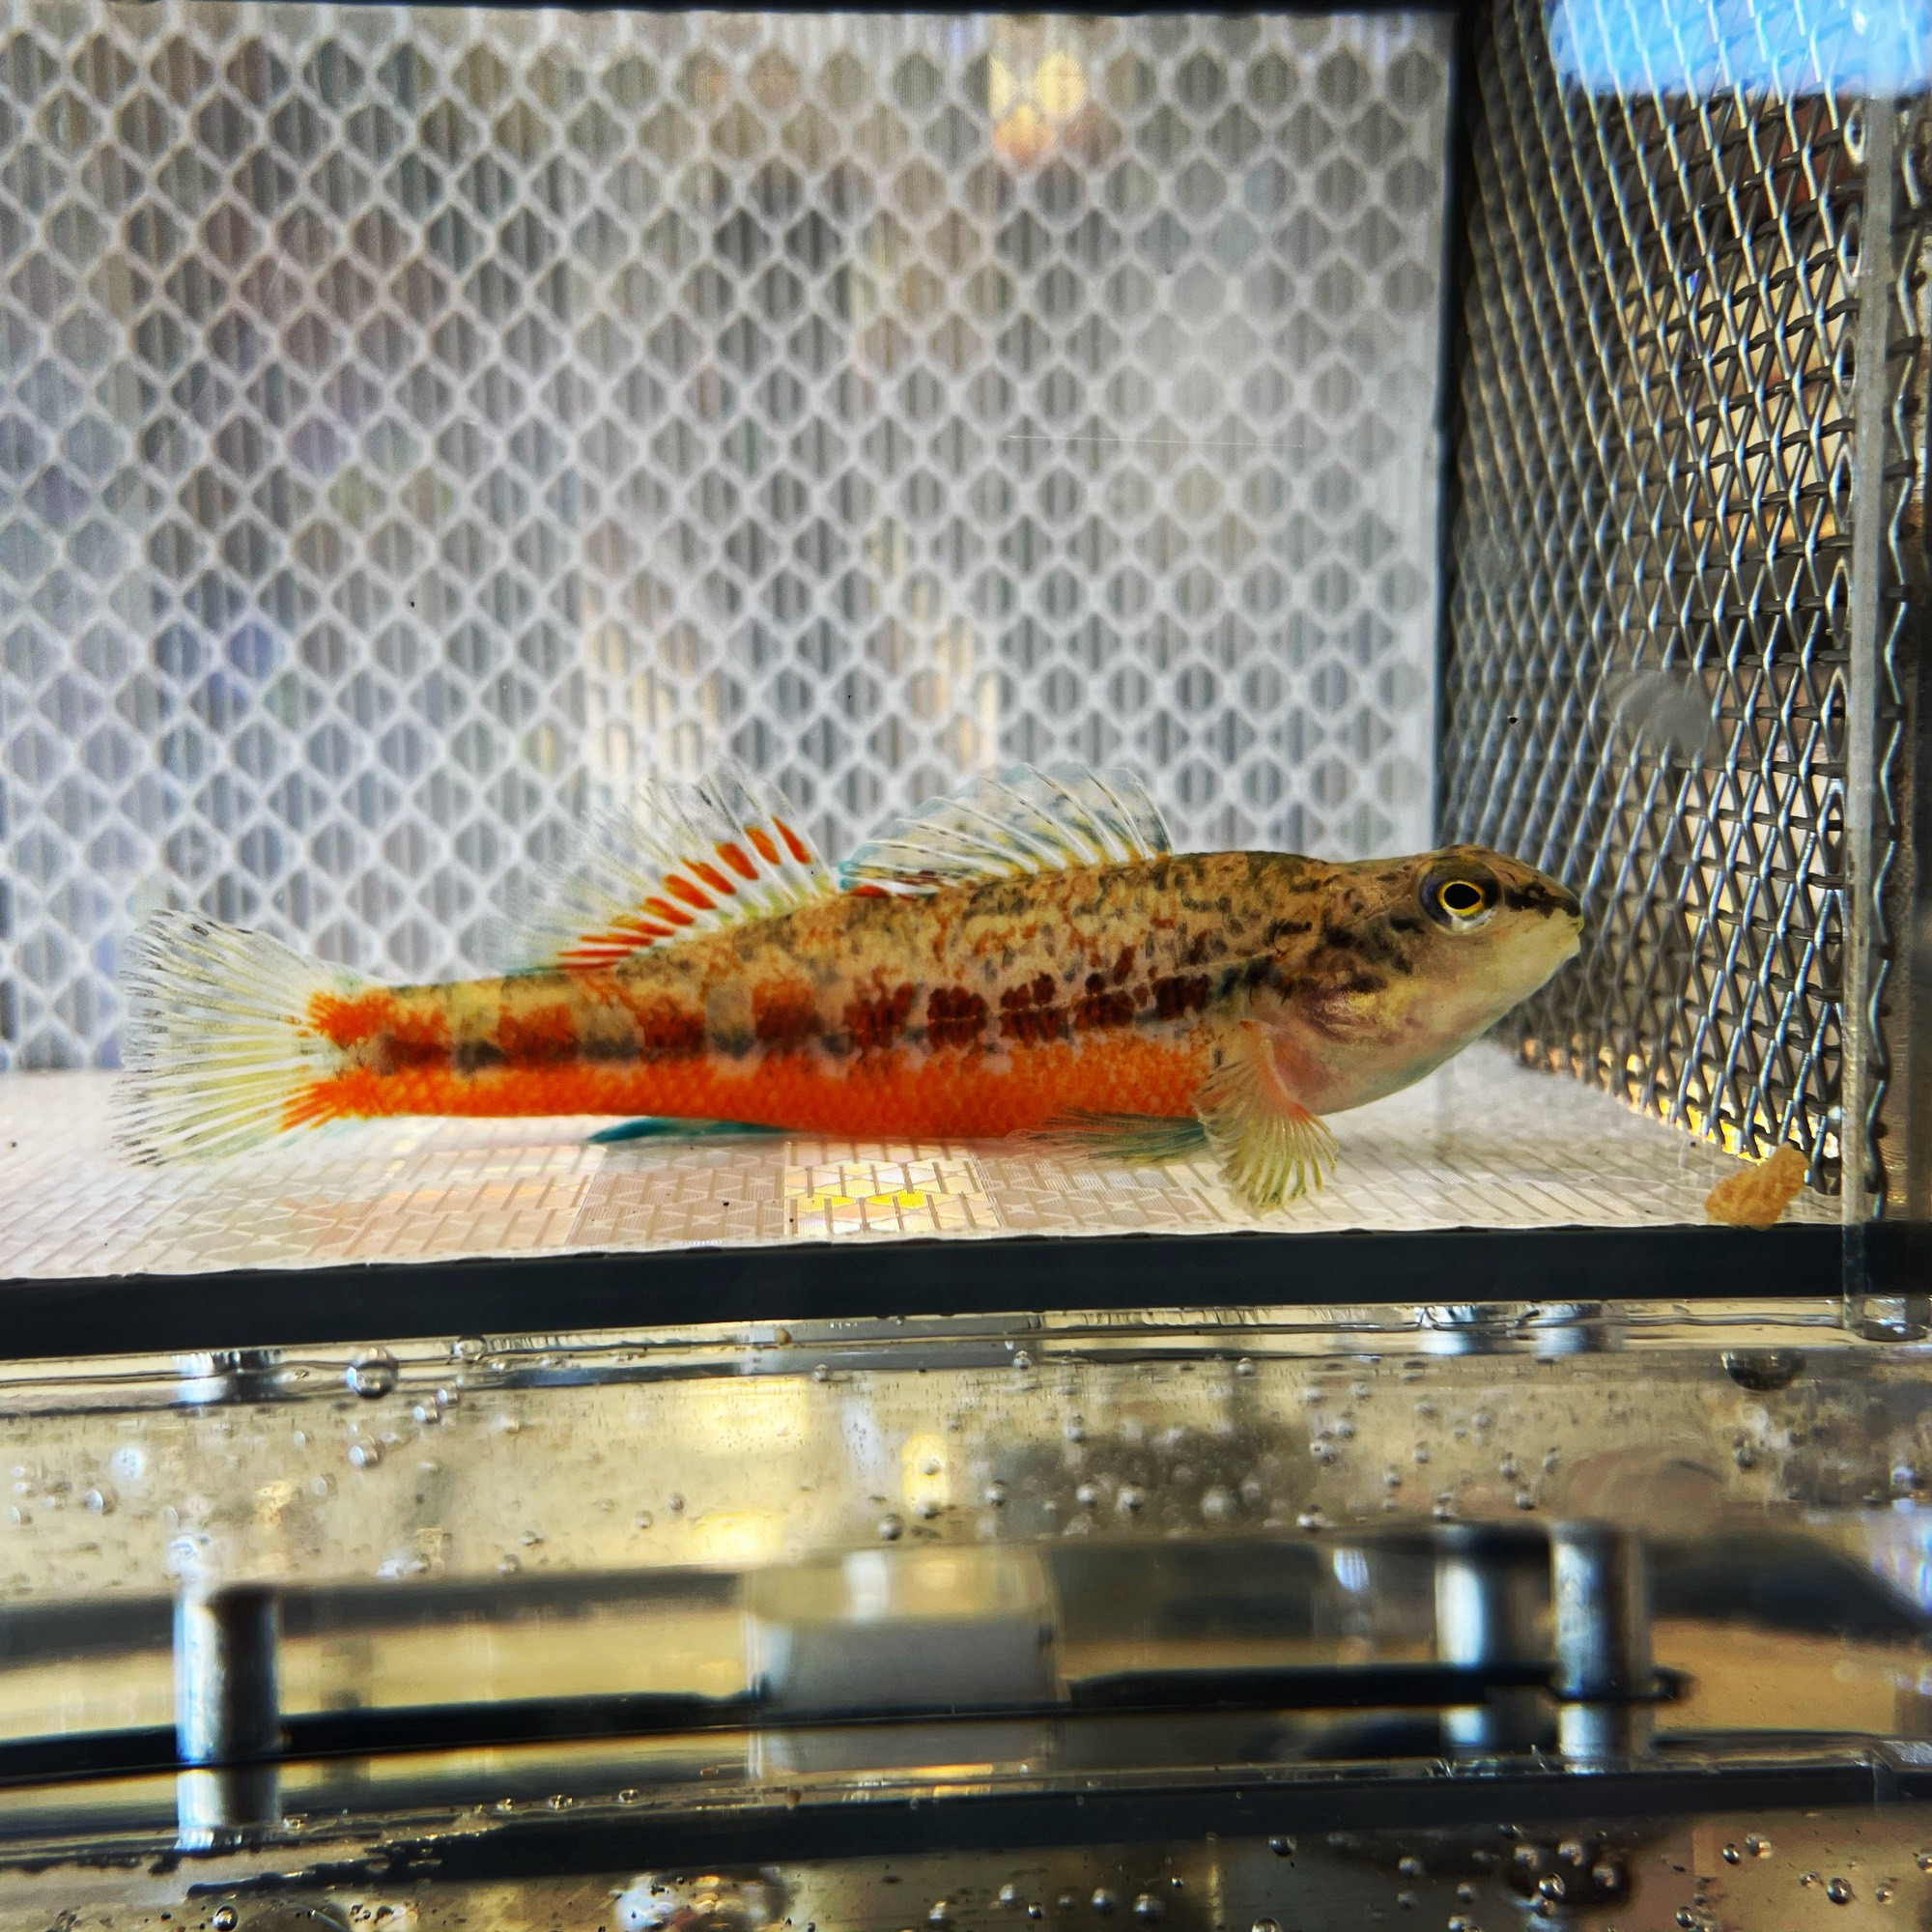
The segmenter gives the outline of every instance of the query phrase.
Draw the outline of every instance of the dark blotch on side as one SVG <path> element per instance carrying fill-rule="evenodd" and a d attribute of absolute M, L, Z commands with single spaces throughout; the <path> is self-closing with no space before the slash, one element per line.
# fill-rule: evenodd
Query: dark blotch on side
<path fill-rule="evenodd" d="M 965 1046 L 977 1040 L 985 1027 L 989 1011 L 986 1002 L 981 996 L 963 987 L 941 987 L 930 992 L 926 1004 L 925 1037 L 928 1044 L 935 1047 Z"/>
<path fill-rule="evenodd" d="M 706 1045 L 705 1027 L 702 1013 L 683 1007 L 667 998 L 634 1009 L 633 1018 L 641 1056 L 647 1060 L 689 1058 L 702 1054 Z"/>
<path fill-rule="evenodd" d="M 853 1046 L 861 1052 L 890 1049 L 895 1044 L 909 1015 L 914 998 L 914 986 L 903 982 L 889 993 L 869 999 L 855 999 L 846 1005 L 844 1016 Z"/>
<path fill-rule="evenodd" d="M 1209 981 L 1207 976 L 1171 976 L 1152 980 L 1151 988 L 1157 1017 L 1162 1020 L 1177 1018 L 1189 1012 L 1205 1010 L 1209 993 Z"/>
<path fill-rule="evenodd" d="M 531 1004 L 506 1008 L 498 1018 L 497 1039 L 507 1062 L 519 1065 L 563 1065 L 579 1057 L 580 1043 L 571 1008 L 563 1001 L 540 1006 Z"/>
<path fill-rule="evenodd" d="M 1000 1030 L 1002 1037 L 1025 1044 L 1042 1043 L 1061 1037 L 1065 1030 L 1065 1011 L 1052 1003 L 1057 984 L 1051 977 L 1042 973 L 1024 986 L 1007 989 L 1000 996 Z"/>
<path fill-rule="evenodd" d="M 1131 1025 L 1135 1015 L 1135 1002 L 1131 993 L 1122 989 L 1094 985 L 1102 976 L 1094 975 L 1090 977 L 1088 993 L 1074 1004 L 1072 1010 L 1073 1026 L 1080 1031 L 1094 1031 Z"/>
<path fill-rule="evenodd" d="M 818 1027 L 815 998 L 809 986 L 797 983 L 757 985 L 752 995 L 754 1035 L 760 1045 L 775 1053 L 800 1050 L 817 1035 Z"/>

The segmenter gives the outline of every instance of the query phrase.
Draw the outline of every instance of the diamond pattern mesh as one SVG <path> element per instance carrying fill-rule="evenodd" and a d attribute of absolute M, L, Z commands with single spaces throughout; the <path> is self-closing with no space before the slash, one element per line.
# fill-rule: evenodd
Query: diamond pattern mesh
<path fill-rule="evenodd" d="M 1781 91 L 1759 72 L 1704 91 L 1591 92 L 1560 80 L 1536 0 L 1500 0 L 1481 58 L 1442 749 L 1446 831 L 1521 852 L 1581 887 L 1590 923 L 1583 956 L 1518 1017 L 1522 1051 L 1744 1151 L 1795 1140 L 1811 1154 L 1814 1182 L 1835 1188 L 1848 919 L 1846 792 L 1854 705 L 1872 707 L 1881 786 L 1897 738 L 1894 668 L 1904 604 L 1895 552 L 1878 546 L 1880 675 L 1850 689 L 1860 276 L 1860 222 L 1866 196 L 1861 111 L 1840 93 Z M 1800 4 L 1785 38 L 1828 74 L 1854 11 Z M 1895 542 L 1911 497 L 1911 464 L 1894 439 L 1877 506 Z M 1658 11 L 1604 0 L 1608 41 L 1656 42 Z M 1904 196 L 1896 260 L 1915 259 L 1917 219 Z M 1891 381 L 1910 389 L 1912 357 L 1894 350 Z"/>
<path fill-rule="evenodd" d="M 1447 28 L 1439 18 L 968 20 L 5 2 L 0 12 L 0 666 L 6 856 L 0 974 L 17 1065 L 113 1060 L 115 947 L 138 909 L 168 899 L 261 926 L 369 970 L 421 978 L 463 971 L 512 869 L 539 866 L 592 791 L 729 752 L 780 781 L 828 848 L 845 849 L 883 813 L 1009 759 L 1115 758 L 1146 769 L 1184 843 L 1285 843 L 1342 855 L 1426 843 L 1431 801 L 1434 436 Z"/>

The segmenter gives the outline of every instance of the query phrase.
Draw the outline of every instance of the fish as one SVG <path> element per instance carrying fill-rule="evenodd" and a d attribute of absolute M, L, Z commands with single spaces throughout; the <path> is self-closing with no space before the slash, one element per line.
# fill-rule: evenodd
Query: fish
<path fill-rule="evenodd" d="M 776 792 L 733 769 L 690 785 L 653 779 L 623 808 L 594 819 L 516 919 L 503 974 L 438 984 L 385 985 L 185 910 L 156 914 L 130 944 L 121 1145 L 142 1162 L 231 1155 L 284 1133 L 348 1119 L 399 1116 L 621 1116 L 872 1139 L 1033 1141 L 1157 1157 L 1205 1141 L 1228 1188 L 1256 1212 L 1271 1211 L 1324 1181 L 1337 1151 L 1324 1118 L 1391 1094 L 1441 1065 L 1548 980 L 1577 952 L 1583 920 L 1577 895 L 1523 861 L 1469 843 L 1405 858 L 1338 863 L 1275 850 L 1179 852 L 1143 781 L 1125 771 L 1062 766 L 990 773 L 888 826 L 838 867 L 826 864 Z"/>

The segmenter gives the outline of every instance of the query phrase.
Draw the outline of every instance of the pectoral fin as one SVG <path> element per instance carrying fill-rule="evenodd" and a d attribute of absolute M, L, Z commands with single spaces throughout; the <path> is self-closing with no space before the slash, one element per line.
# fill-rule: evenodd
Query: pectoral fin
<path fill-rule="evenodd" d="M 1227 1041 L 1196 1098 L 1196 1110 L 1226 1184 L 1255 1211 L 1264 1213 L 1321 1186 L 1336 1160 L 1336 1144 L 1326 1125 L 1285 1088 L 1265 1033 L 1253 1023 L 1243 1023 Z"/>

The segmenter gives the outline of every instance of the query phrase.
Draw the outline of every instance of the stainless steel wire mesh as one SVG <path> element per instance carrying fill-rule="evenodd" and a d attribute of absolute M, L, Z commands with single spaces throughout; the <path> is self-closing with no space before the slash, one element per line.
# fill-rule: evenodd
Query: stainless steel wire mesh
<path fill-rule="evenodd" d="M 1796 9 L 1801 72 L 1748 64 L 1568 79 L 1537 0 L 1499 0 L 1480 40 L 1443 698 L 1445 831 L 1524 853 L 1581 888 L 1590 923 L 1583 956 L 1518 1017 L 1520 1051 L 1742 1151 L 1798 1142 L 1823 1187 L 1840 1182 L 1839 1110 L 1848 1039 L 1866 1049 L 1857 1132 L 1876 1126 L 1885 1083 L 1886 870 L 1895 848 L 1907 525 L 1916 499 L 1907 435 L 1919 349 L 1908 319 L 1918 254 L 1915 108 L 1868 104 L 1830 83 L 1852 10 Z M 1860 384 L 1883 385 L 1876 440 L 1859 449 Z M 1604 0 L 1607 42 L 1643 11 Z M 1879 539 L 1855 570 L 1858 518 Z M 1866 222 L 1887 224 L 1883 250 L 1861 242 Z M 1870 662 L 1856 667 L 1863 598 Z"/>

